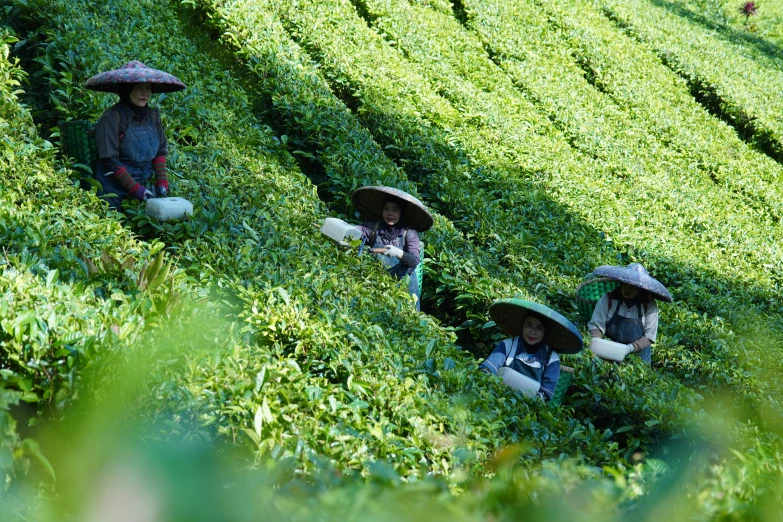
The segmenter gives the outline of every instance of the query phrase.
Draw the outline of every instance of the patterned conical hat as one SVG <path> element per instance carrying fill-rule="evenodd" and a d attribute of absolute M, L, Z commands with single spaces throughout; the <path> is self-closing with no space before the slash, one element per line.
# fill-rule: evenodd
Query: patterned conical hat
<path fill-rule="evenodd" d="M 152 93 L 158 93 L 179 91 L 186 88 L 185 84 L 171 74 L 155 69 L 147 67 L 144 63 L 135 60 L 125 64 L 121 68 L 100 73 L 87 80 L 85 87 L 89 89 L 104 92 L 117 93 L 120 85 L 143 83 L 148 82 L 152 84 Z"/>
<path fill-rule="evenodd" d="M 642 265 L 638 263 L 631 263 L 627 267 L 623 267 L 608 265 L 604 265 L 599 267 L 592 272 L 597 277 L 605 277 L 622 283 L 626 283 L 637 287 L 646 290 L 656 298 L 670 303 L 673 299 L 667 288 L 661 283 L 652 277 Z"/>
<path fill-rule="evenodd" d="M 514 336 L 522 335 L 522 328 L 526 317 L 532 313 L 538 314 L 546 319 L 544 342 L 555 351 L 562 354 L 571 354 L 579 352 L 583 347 L 582 337 L 575 325 L 569 320 L 557 312 L 546 306 L 541 304 L 520 299 L 498 299 L 490 306 L 489 313 L 491 318 L 506 334 Z"/>
<path fill-rule="evenodd" d="M 418 199 L 403 191 L 395 188 L 383 186 L 369 186 L 359 188 L 353 192 L 351 198 L 354 205 L 359 212 L 363 219 L 370 221 L 383 221 L 382 212 L 384 204 L 384 199 L 388 196 L 392 196 L 400 200 L 403 205 L 402 211 L 404 223 L 419 232 L 423 232 L 432 227 L 434 220 L 424 204 Z"/>

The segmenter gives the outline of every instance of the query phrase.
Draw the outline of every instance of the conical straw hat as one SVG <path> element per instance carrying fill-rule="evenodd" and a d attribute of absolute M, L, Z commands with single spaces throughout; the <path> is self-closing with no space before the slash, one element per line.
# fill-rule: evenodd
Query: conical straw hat
<path fill-rule="evenodd" d="M 152 86 L 152 93 L 175 92 L 186 88 L 185 84 L 171 74 L 148 67 L 143 63 L 135 60 L 125 64 L 120 68 L 100 73 L 87 80 L 85 87 L 89 89 L 104 92 L 117 93 L 119 85 L 124 85 L 150 82 Z"/>
<path fill-rule="evenodd" d="M 431 228 L 434 222 L 433 217 L 422 202 L 404 191 L 395 188 L 383 186 L 367 186 L 355 190 L 350 198 L 363 219 L 371 221 L 383 221 L 382 212 L 385 198 L 392 196 L 402 201 L 402 207 L 403 222 L 418 232 L 423 232 Z"/>
<path fill-rule="evenodd" d="M 604 265 L 599 267 L 592 272 L 597 277 L 605 277 L 622 283 L 626 283 L 647 291 L 656 298 L 670 303 L 673 299 L 667 288 L 661 283 L 651 276 L 641 264 L 637 263 L 631 263 L 627 267 L 623 267 L 608 265 Z"/>
<path fill-rule="evenodd" d="M 525 318 L 533 312 L 542 316 L 546 319 L 545 325 L 546 331 L 544 342 L 556 352 L 564 354 L 571 354 L 579 352 L 583 346 L 582 337 L 575 325 L 561 314 L 544 305 L 526 300 L 512 298 L 496 300 L 490 307 L 489 312 L 490 316 L 507 335 L 518 336 L 522 334 L 522 329 Z"/>

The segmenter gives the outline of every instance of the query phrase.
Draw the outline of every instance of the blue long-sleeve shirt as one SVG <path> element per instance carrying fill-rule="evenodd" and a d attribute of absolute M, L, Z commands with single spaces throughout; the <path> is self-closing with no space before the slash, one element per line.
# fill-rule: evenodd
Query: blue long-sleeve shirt
<path fill-rule="evenodd" d="M 524 354 L 532 355 L 545 369 L 541 380 L 541 384 L 538 393 L 548 400 L 552 398 L 560 373 L 560 362 L 558 354 L 553 350 L 549 352 L 550 354 L 548 361 L 545 361 L 546 354 L 549 349 L 543 343 L 535 353 L 528 354 L 527 349 L 527 345 L 522 337 L 510 339 L 513 347 L 518 338 L 518 344 L 516 347 L 516 355 L 512 350 L 511 357 L 521 356 Z M 501 341 L 492 353 L 482 362 L 480 366 L 493 374 L 497 374 L 498 370 L 502 367 L 507 365 L 506 345 L 504 341 Z"/>

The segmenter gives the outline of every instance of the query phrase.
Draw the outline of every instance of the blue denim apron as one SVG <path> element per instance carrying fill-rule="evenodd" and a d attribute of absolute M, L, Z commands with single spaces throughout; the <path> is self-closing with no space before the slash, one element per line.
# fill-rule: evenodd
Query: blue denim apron
<path fill-rule="evenodd" d="M 394 257 L 388 256 L 381 254 L 374 254 L 386 267 L 389 273 L 399 279 L 402 279 L 408 275 L 409 267 L 401 263 L 401 260 Z M 408 288 L 411 294 L 417 296 L 416 306 L 416 310 L 420 312 L 420 300 L 421 298 L 418 280 L 414 273 L 410 273 Z M 405 242 L 405 238 L 409 229 L 405 229 L 403 234 L 395 239 L 392 245 L 404 251 Z M 372 248 L 382 248 L 388 245 L 384 243 L 379 234 L 375 233 L 375 239 Z"/>
<path fill-rule="evenodd" d="M 133 179 L 144 187 L 153 176 L 152 161 L 156 156 L 160 147 L 160 141 L 156 127 L 151 125 L 143 126 L 135 126 L 129 125 L 120 145 L 118 159 L 127 169 Z M 128 197 L 128 192 L 109 173 L 101 160 L 96 176 L 102 187 L 102 194 L 108 194 L 113 193 L 117 196 L 104 197 L 111 207 L 121 210 L 121 201 Z"/>
<path fill-rule="evenodd" d="M 619 308 L 621 303 L 618 304 L 614 314 L 606 325 L 606 336 L 613 341 L 623 344 L 631 344 L 645 335 L 643 320 L 642 304 L 637 304 L 638 318 L 631 318 L 623 317 L 618 314 Z M 651 363 L 651 347 L 649 346 L 637 353 L 641 359 L 649 364 Z"/>

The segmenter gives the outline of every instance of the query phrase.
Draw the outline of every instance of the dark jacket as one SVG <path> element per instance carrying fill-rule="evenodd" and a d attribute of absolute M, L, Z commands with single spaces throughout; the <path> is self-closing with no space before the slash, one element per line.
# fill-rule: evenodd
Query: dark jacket
<path fill-rule="evenodd" d="M 383 233 L 389 229 L 384 223 L 380 222 L 376 236 L 376 245 L 367 245 L 368 248 L 376 247 L 381 243 L 385 245 L 392 245 L 397 246 L 403 250 L 403 256 L 399 263 L 407 267 L 407 274 L 411 274 L 420 261 L 421 242 L 416 230 L 409 228 L 401 228 L 394 238 L 387 233 Z M 356 226 L 361 231 L 363 239 L 369 240 L 373 233 L 373 230 L 377 222 L 373 221 L 368 221 Z"/>

